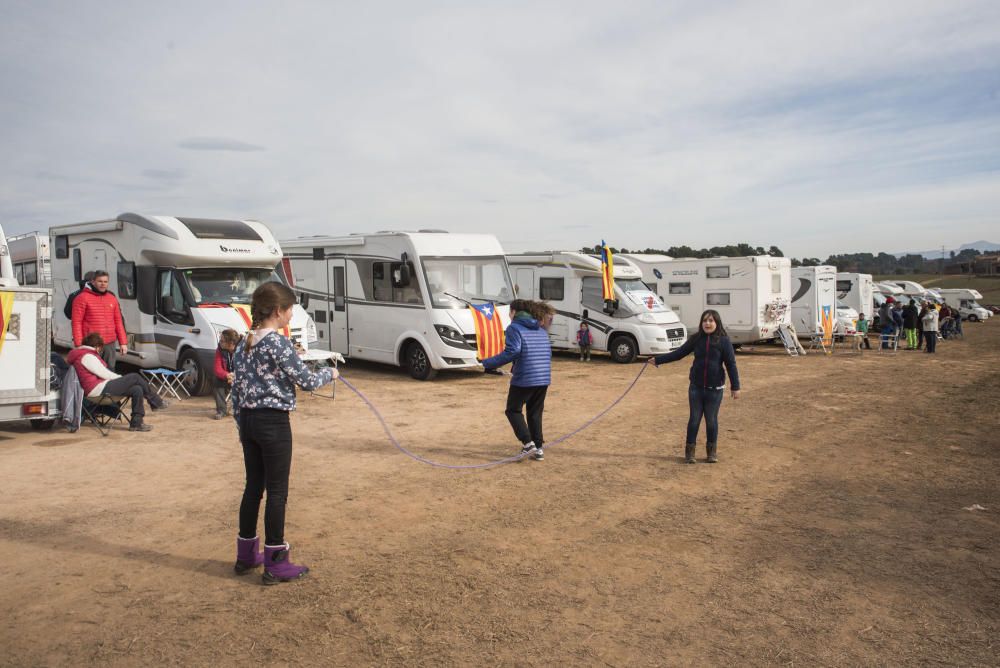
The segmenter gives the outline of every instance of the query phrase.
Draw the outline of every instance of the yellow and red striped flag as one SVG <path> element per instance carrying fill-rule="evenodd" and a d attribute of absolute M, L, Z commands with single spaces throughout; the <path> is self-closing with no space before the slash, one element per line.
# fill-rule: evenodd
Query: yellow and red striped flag
<path fill-rule="evenodd" d="M 505 346 L 505 335 L 501 317 L 497 311 L 494 304 L 492 302 L 480 305 L 469 304 L 469 308 L 472 314 L 477 342 L 477 357 L 481 360 L 494 356 L 502 352 Z"/>
<path fill-rule="evenodd" d="M 0 292 L 0 350 L 2 350 L 3 344 L 8 330 L 13 308 L 14 292 Z"/>
<path fill-rule="evenodd" d="M 252 329 L 252 325 L 251 308 L 249 304 L 233 303 L 232 306 L 241 317 L 248 330 Z M 286 338 L 290 338 L 290 331 L 288 327 L 284 327 L 280 331 Z"/>
<path fill-rule="evenodd" d="M 615 299 L 614 292 L 614 280 L 613 257 L 610 247 L 602 239 L 601 250 L 602 298 L 606 301 Z"/>

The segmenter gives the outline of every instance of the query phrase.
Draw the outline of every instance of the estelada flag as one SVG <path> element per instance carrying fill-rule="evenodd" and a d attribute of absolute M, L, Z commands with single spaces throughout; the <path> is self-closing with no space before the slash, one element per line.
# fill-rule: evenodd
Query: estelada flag
<path fill-rule="evenodd" d="M 250 305 L 247 304 L 233 303 L 232 306 L 241 317 L 248 330 L 253 328 L 252 324 L 251 309 Z M 284 327 L 280 331 L 286 338 L 290 338 L 290 331 L 288 327 Z"/>
<path fill-rule="evenodd" d="M 10 292 L 0 292 L 0 351 L 2 351 L 3 344 L 8 330 L 13 307 L 14 293 Z"/>
<path fill-rule="evenodd" d="M 469 308 L 472 314 L 477 342 L 477 356 L 480 360 L 492 357 L 502 352 L 505 346 L 505 337 L 502 320 L 494 304 L 492 302 L 480 305 L 469 304 Z"/>
<path fill-rule="evenodd" d="M 613 258 L 611 250 L 603 239 L 601 245 L 601 262 L 602 284 L 602 299 L 606 301 L 610 300 L 614 300 L 614 279 Z"/>

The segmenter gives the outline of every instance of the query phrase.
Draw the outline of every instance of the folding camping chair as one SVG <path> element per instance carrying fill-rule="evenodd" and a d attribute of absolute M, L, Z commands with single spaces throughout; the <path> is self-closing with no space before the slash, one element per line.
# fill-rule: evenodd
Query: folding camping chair
<path fill-rule="evenodd" d="M 894 332 L 889 334 L 883 333 L 879 333 L 878 344 L 879 353 L 890 352 L 894 354 L 897 352 L 900 333 L 897 331 L 892 331 Z"/>
<path fill-rule="evenodd" d="M 95 426 L 104 438 L 108 435 L 116 422 L 128 422 L 124 410 L 130 402 L 131 398 L 103 394 L 97 398 L 84 398 L 81 407 L 81 421 L 86 420 Z"/>
<path fill-rule="evenodd" d="M 832 338 L 828 343 L 823 333 L 819 332 L 814 334 L 810 337 L 810 342 L 809 349 L 812 350 L 821 349 L 826 354 L 832 354 L 833 344 Z"/>
<path fill-rule="evenodd" d="M 171 396 L 178 400 L 182 400 L 181 391 L 188 399 L 191 395 L 183 383 L 184 378 L 193 371 L 189 370 L 173 370 L 165 368 L 156 368 L 158 369 L 144 370 L 140 371 L 148 381 L 152 389 L 160 396 L 166 398 Z"/>

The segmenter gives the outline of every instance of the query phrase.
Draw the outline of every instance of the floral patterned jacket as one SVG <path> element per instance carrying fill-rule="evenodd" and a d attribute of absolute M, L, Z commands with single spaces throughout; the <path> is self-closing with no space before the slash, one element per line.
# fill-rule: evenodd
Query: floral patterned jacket
<path fill-rule="evenodd" d="M 233 415 L 238 421 L 241 408 L 267 408 L 290 411 L 296 408 L 295 385 L 311 391 L 333 381 L 330 368 L 324 368 L 315 373 L 309 370 L 301 360 L 288 339 L 272 330 L 255 340 L 249 351 L 245 351 L 245 344 L 241 342 L 234 357 L 233 364 L 234 381 L 232 391 Z"/>

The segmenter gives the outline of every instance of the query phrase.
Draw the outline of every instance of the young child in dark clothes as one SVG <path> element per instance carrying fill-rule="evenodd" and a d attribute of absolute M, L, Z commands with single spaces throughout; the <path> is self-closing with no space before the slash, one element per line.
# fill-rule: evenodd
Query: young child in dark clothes
<path fill-rule="evenodd" d="M 590 361 L 593 338 L 588 323 L 582 321 L 576 335 L 576 342 L 580 350 L 580 361 Z"/>
<path fill-rule="evenodd" d="M 216 412 L 214 419 L 218 420 L 227 417 L 229 413 L 228 406 L 226 399 L 232 387 L 233 377 L 233 357 L 241 337 L 234 329 L 226 329 L 221 334 L 215 356 L 214 369 L 215 378 L 214 387 L 214 395 L 216 406 Z"/>

